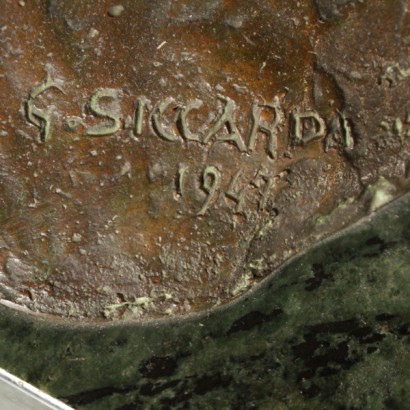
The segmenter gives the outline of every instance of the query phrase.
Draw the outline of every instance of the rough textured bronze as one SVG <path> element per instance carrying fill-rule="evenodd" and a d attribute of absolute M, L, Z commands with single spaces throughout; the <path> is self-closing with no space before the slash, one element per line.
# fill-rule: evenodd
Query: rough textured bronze
<path fill-rule="evenodd" d="M 97 319 L 146 319 L 169 315 L 182 315 L 219 305 L 244 292 L 292 256 L 408 190 L 410 158 L 409 56 L 410 34 L 406 0 L 338 1 L 137 1 L 45 1 L 21 2 L 4 0 L 1 18 L 0 207 L 0 290 L 3 303 L 65 317 Z"/>

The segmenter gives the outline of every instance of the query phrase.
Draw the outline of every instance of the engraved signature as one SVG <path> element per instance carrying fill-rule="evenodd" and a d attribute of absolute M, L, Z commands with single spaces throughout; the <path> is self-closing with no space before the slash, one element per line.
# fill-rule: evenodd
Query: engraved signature
<path fill-rule="evenodd" d="M 255 150 L 258 139 L 261 134 L 267 137 L 265 151 L 269 158 L 273 159 L 277 158 L 278 134 L 285 125 L 287 117 L 278 98 L 274 97 L 271 102 L 263 102 L 255 100 L 252 104 L 249 115 L 250 125 L 247 137 L 243 136 L 237 127 L 235 118 L 236 104 L 231 98 L 218 94 L 217 98 L 221 106 L 207 130 L 194 132 L 189 127 L 189 117 L 195 110 L 199 110 L 203 105 L 202 100 L 195 100 L 184 103 L 178 103 L 171 96 L 158 102 L 153 106 L 145 96 L 139 96 L 135 101 L 132 129 L 135 136 L 142 136 L 144 128 L 144 119 L 148 117 L 148 125 L 155 135 L 165 141 L 172 143 L 184 141 L 192 141 L 204 145 L 213 144 L 217 142 L 226 142 L 236 147 L 239 152 L 251 154 Z M 88 108 L 93 115 L 102 121 L 97 125 L 84 125 L 83 137 L 104 137 L 112 135 L 125 128 L 124 118 L 120 112 L 102 106 L 101 101 L 108 100 L 114 105 L 118 105 L 120 93 L 118 89 L 106 88 L 98 88 L 92 94 L 88 103 Z M 325 120 L 314 109 L 303 110 L 296 108 L 289 114 L 289 137 L 292 145 L 304 145 L 314 140 L 324 138 L 328 132 Z M 31 90 L 26 103 L 27 118 L 29 122 L 40 128 L 40 142 L 47 142 L 51 136 L 51 116 L 46 109 L 40 109 L 36 107 L 35 101 L 38 96 L 46 91 L 54 88 L 63 93 L 63 89 L 47 75 L 46 79 Z M 353 142 L 349 128 L 348 120 L 343 117 L 342 126 L 344 130 L 345 146 L 351 148 Z M 164 117 L 166 113 L 172 111 L 177 113 L 174 124 L 165 124 Z M 69 129 L 73 129 L 81 119 L 67 118 L 66 123 Z M 269 113 L 270 121 L 265 120 Z"/>

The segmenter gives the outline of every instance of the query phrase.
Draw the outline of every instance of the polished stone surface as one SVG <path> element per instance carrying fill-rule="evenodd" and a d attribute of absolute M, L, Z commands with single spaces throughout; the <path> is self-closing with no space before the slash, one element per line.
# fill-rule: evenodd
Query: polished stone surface
<path fill-rule="evenodd" d="M 256 289 L 235 302 L 211 313 L 183 320 L 173 320 L 131 325 L 114 324 L 100 327 L 72 326 L 66 323 L 52 323 L 2 307 L 0 311 L 0 366 L 60 398 L 78 409 L 310 409 L 406 409 L 410 400 L 410 369 L 408 362 L 410 351 L 410 196 L 406 195 L 333 239 L 292 260 L 278 272 L 270 276 Z"/>

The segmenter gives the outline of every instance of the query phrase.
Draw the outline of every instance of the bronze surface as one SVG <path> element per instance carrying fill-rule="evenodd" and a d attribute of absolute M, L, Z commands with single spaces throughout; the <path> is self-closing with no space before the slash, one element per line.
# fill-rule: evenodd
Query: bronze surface
<path fill-rule="evenodd" d="M 79 319 L 144 319 L 187 314 L 217 306 L 238 296 L 272 272 L 286 260 L 407 191 L 410 185 L 409 24 L 408 1 L 392 0 L 358 1 L 241 1 L 124 0 L 117 4 L 107 1 L 4 1 L 0 22 L 0 206 L 0 295 L 4 303 L 32 311 Z"/>

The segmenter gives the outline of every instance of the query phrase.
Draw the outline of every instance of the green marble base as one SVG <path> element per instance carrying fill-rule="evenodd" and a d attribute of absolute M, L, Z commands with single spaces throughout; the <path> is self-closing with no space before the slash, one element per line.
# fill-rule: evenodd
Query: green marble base
<path fill-rule="evenodd" d="M 191 319 L 165 321 L 143 325 L 111 325 L 103 327 L 75 327 L 65 324 L 55 324 L 2 307 L 0 311 L 0 366 L 79 409 L 356 409 L 409 409 L 410 396 L 410 197 L 409 193 L 354 227 L 290 262 L 251 293 L 224 308 Z"/>

